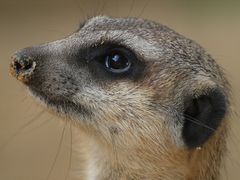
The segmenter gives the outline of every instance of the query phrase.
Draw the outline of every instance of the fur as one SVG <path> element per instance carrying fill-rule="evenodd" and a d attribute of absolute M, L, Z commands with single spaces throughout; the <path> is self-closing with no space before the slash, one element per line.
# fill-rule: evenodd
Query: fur
<path fill-rule="evenodd" d="M 27 48 L 16 53 L 17 57 L 23 58 L 23 56 L 31 57 L 36 64 L 35 69 L 28 81 L 24 81 L 35 96 L 45 103 L 47 107 L 70 120 L 76 127 L 77 138 L 75 142 L 79 158 L 78 178 L 82 180 L 128 179 L 195 180 L 213 180 L 218 178 L 221 161 L 225 151 L 228 120 L 228 110 L 221 119 L 221 123 L 200 147 L 190 148 L 183 139 L 182 132 L 185 120 L 183 116 L 185 99 L 189 97 L 196 98 L 202 95 L 207 95 L 214 89 L 222 93 L 227 107 L 229 106 L 229 89 L 228 84 L 221 69 L 212 58 L 202 47 L 193 41 L 186 38 L 165 26 L 146 20 L 134 18 L 114 18 L 99 16 L 87 20 L 78 31 L 64 39 L 34 47 Z M 107 44 L 112 44 L 125 47 L 134 53 L 140 63 L 132 76 L 114 77 L 104 71 L 92 61 L 91 57 L 99 52 L 99 48 Z M 17 77 L 15 69 L 12 64 L 11 69 L 12 74 Z"/>

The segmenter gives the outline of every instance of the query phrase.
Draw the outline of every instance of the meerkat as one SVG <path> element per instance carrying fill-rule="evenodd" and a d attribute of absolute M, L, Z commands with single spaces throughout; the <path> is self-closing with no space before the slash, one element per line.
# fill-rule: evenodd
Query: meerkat
<path fill-rule="evenodd" d="M 81 167 L 79 179 L 84 180 L 143 180 L 214 180 L 219 178 L 219 172 L 226 147 L 226 137 L 227 133 L 230 101 L 229 84 L 219 66 L 215 61 L 200 45 L 165 26 L 151 21 L 138 18 L 115 18 L 104 16 L 98 16 L 88 19 L 82 23 L 78 30 L 66 38 L 37 46 L 26 48 L 15 53 L 10 68 L 11 74 L 26 85 L 33 95 L 55 113 L 65 118 L 75 125 L 79 134 L 79 156 L 83 160 L 79 163 Z"/>

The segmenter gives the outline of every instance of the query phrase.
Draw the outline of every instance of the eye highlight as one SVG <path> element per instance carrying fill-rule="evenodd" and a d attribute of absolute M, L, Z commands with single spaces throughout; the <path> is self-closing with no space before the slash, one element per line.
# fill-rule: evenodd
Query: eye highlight
<path fill-rule="evenodd" d="M 115 49 L 116 50 L 111 51 L 110 53 L 105 55 L 104 60 L 105 58 L 105 67 L 106 67 L 108 71 L 115 73 L 123 73 L 129 70 L 132 64 L 132 63 L 129 57 L 127 57 L 127 55 L 120 51 Z"/>
<path fill-rule="evenodd" d="M 106 43 L 105 41 L 105 44 L 100 44 L 102 45 L 92 47 L 86 50 L 85 54 L 82 52 L 80 53 L 82 57 L 81 59 L 85 58 L 86 60 L 86 64 L 92 74 L 98 79 L 114 80 L 127 79 L 135 80 L 139 79 L 143 77 L 144 71 L 146 65 L 145 63 L 141 58 L 141 56 L 137 56 L 133 50 L 127 47 L 121 45 L 110 43 Z"/>

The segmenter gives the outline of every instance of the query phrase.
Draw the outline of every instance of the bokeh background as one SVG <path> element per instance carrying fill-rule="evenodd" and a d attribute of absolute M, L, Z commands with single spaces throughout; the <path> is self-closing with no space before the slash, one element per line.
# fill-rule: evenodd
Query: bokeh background
<path fill-rule="evenodd" d="M 9 76 L 8 69 L 10 58 L 14 51 L 24 47 L 54 40 L 64 37 L 77 29 L 80 21 L 90 16 L 101 14 L 116 16 L 133 16 L 140 17 L 160 22 L 174 29 L 178 32 L 200 43 L 217 61 L 224 68 L 233 88 L 235 111 L 238 112 L 240 105 L 239 101 L 240 89 L 239 77 L 240 73 L 240 1 L 228 0 L 125 0 L 57 0 L 0 0 L 0 180 L 55 180 L 74 179 L 67 176 L 68 172 L 71 144 L 71 138 L 70 127 L 68 124 L 65 129 L 62 121 L 45 111 L 33 101 L 23 86 L 13 78 Z M 240 180 L 240 125 L 239 120 L 235 114 L 232 121 L 232 131 L 229 139 L 228 152 L 225 164 L 222 169 L 222 179 L 236 180 Z M 72 153 L 72 167 L 74 170 L 74 153 Z"/>

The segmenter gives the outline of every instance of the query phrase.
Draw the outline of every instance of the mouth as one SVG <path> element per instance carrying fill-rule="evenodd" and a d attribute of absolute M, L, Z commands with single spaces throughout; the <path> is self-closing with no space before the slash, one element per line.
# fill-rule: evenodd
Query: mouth
<path fill-rule="evenodd" d="M 58 115 L 64 116 L 68 118 L 71 118 L 75 116 L 80 117 L 84 117 L 88 116 L 88 118 L 91 114 L 91 112 L 83 106 L 79 104 L 74 103 L 71 101 L 63 97 L 61 98 L 53 98 L 48 96 L 36 88 L 28 87 L 28 88 L 30 92 L 34 98 L 35 99 L 46 107 L 50 110 L 54 112 Z"/>

